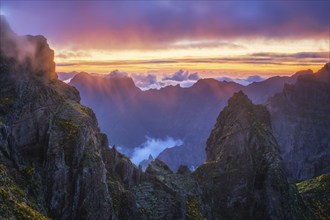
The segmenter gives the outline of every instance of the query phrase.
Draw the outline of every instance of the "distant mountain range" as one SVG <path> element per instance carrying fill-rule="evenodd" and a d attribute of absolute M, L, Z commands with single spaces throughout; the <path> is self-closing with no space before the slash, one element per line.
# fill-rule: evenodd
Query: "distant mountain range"
<path fill-rule="evenodd" d="M 279 92 L 281 92 L 285 84 L 294 84 L 298 76 L 306 74 L 312 74 L 312 70 L 308 70 L 298 72 L 290 77 L 286 76 L 275 76 L 260 82 L 255 82 L 247 86 L 244 86 L 234 82 L 219 81 L 214 79 L 200 79 L 192 86 L 188 88 L 182 88 L 179 86 L 169 86 L 158 90 L 154 89 L 143 91 L 136 86 L 131 78 L 126 76 L 112 77 L 105 77 L 83 73 L 76 74 L 69 84 L 74 86 L 80 91 L 82 103 L 92 108 L 98 118 L 101 130 L 107 134 L 111 144 L 125 148 L 128 155 L 137 147 L 146 141 L 146 136 L 157 139 L 163 139 L 167 137 L 172 137 L 183 141 L 183 145 L 165 149 L 158 157 L 169 165 L 171 169 L 175 170 L 182 164 L 191 167 L 196 167 L 205 161 L 205 145 L 207 137 L 210 132 L 218 114 L 226 104 L 228 99 L 233 93 L 241 90 L 250 97 L 255 104 L 265 103 L 268 98 Z M 150 155 L 148 154 L 145 159 Z"/>
<path fill-rule="evenodd" d="M 329 151 L 329 85 L 330 64 L 325 65 L 318 73 L 299 76 L 295 85 L 285 85 L 283 91 L 269 99 L 265 105 L 256 105 L 241 91 L 234 93 L 214 121 L 206 143 L 206 161 L 192 172 L 185 166 L 180 166 L 176 174 L 161 160 L 148 157 L 146 172 L 136 166 L 114 146 L 110 149 L 107 136 L 101 132 L 93 110 L 80 104 L 80 95 L 77 89 L 60 81 L 55 73 L 54 52 L 49 48 L 46 38 L 39 36 L 17 36 L 10 28 L 4 17 L 0 16 L 0 205 L 0 219 L 56 219 L 71 220 L 98 219 L 102 220 L 117 219 L 133 220 L 148 219 L 279 219 L 306 220 L 329 219 L 330 213 L 329 200 L 330 196 Z M 226 97 L 235 84 L 203 80 L 194 85 L 194 90 L 171 87 L 156 91 L 142 92 L 133 86 L 129 78 L 121 79 L 114 78 L 113 87 L 98 87 L 100 91 L 107 90 L 109 94 L 102 94 L 94 99 L 99 102 L 110 99 L 105 95 L 112 94 L 112 102 L 117 101 L 118 105 L 108 104 L 121 119 L 135 111 L 125 107 L 136 107 L 144 117 L 147 113 L 159 120 L 158 110 L 162 115 L 165 129 L 155 123 L 153 134 L 161 134 L 171 126 L 189 130 L 175 121 L 167 114 L 172 113 L 177 117 L 186 110 L 193 119 L 202 117 L 192 124 L 186 117 L 186 121 L 199 128 L 197 123 L 206 120 L 208 103 L 215 97 Z M 185 155 L 197 155 L 193 148 L 176 147 L 184 151 L 173 159 L 177 161 Z M 305 178 L 322 172 L 320 176 L 294 184 L 288 183 L 288 178 Z M 192 110 L 174 108 L 179 102 L 196 108 Z M 96 86 L 102 86 L 102 79 L 95 79 Z M 88 74 L 79 74 L 84 79 L 90 79 Z M 35 54 L 25 53 L 30 51 L 31 47 L 35 48 Z M 145 122 L 141 127 L 150 129 Z M 145 106 L 149 108 L 146 114 L 143 110 Z M 93 84 L 91 92 L 98 88 Z M 141 106 L 134 99 L 146 105 Z"/>
<path fill-rule="evenodd" d="M 323 173 L 330 172 L 330 81 L 330 63 L 327 63 L 324 67 L 314 74 L 310 74 L 299 76 L 297 82 L 292 85 L 286 84 L 281 92 L 272 97 L 267 101 L 266 105 L 271 115 L 273 131 L 280 147 L 282 157 L 284 161 L 289 181 L 305 180 Z"/>

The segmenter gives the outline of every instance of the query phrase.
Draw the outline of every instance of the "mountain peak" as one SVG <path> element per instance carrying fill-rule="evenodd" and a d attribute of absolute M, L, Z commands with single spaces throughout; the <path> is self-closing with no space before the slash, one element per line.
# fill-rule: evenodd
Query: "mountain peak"
<path fill-rule="evenodd" d="M 3 60 L 3 64 L 4 68 L 10 72 L 7 68 L 11 65 L 5 65 L 13 61 L 16 63 L 15 68 L 20 67 L 20 72 L 24 72 L 27 74 L 34 74 L 34 75 L 44 79 L 53 79 L 57 77 L 55 70 L 54 55 L 54 51 L 50 49 L 46 38 L 40 35 L 36 36 L 26 35 L 28 36 L 19 36 L 15 33 L 13 31 L 3 15 L 1 16 L 0 27 L 0 35 L 1 33 L 0 42 L 0 52 L 1 60 Z"/>
<path fill-rule="evenodd" d="M 234 93 L 234 94 L 228 101 L 228 106 L 237 106 L 248 105 L 252 105 L 252 101 L 249 99 L 247 95 L 240 90 L 239 92 Z"/>
<path fill-rule="evenodd" d="M 278 150 L 278 145 L 272 133 L 271 125 L 268 111 L 264 106 L 252 104 L 250 100 L 243 92 L 239 91 L 229 100 L 228 105 L 220 114 L 214 127 L 207 141 L 206 153 L 208 162 L 197 168 L 194 174 L 197 178 L 202 188 L 208 191 L 206 200 L 212 205 L 214 210 L 222 210 L 217 213 L 219 219 L 226 218 L 223 213 L 230 213 L 232 219 L 295 219 L 291 214 L 290 206 L 301 206 L 302 200 L 296 201 L 295 192 L 291 192 L 284 172 L 284 168 Z M 218 198 L 231 198 L 227 200 Z M 210 185 L 212 181 L 216 185 Z"/>
<path fill-rule="evenodd" d="M 11 34 L 15 34 L 13 30 L 11 28 L 5 16 L 4 15 L 0 15 L 0 25 L 1 29 L 0 27 L 1 38 L 5 37 L 4 36 L 4 35 Z"/>
<path fill-rule="evenodd" d="M 315 73 L 315 74 L 318 78 L 319 79 L 322 81 L 329 83 L 330 81 L 330 62 L 329 62 L 325 64 L 320 70 Z"/>

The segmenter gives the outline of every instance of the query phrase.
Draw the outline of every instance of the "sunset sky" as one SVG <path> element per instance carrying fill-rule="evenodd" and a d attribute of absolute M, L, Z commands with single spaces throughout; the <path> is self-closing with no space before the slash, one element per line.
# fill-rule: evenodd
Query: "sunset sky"
<path fill-rule="evenodd" d="M 181 69 L 191 72 L 198 72 L 202 77 L 217 76 L 244 77 L 250 75 L 258 75 L 266 77 L 273 75 L 292 75 L 296 70 L 307 69 L 317 70 L 329 60 L 330 36 L 330 1 L 143 1 L 1 1 L 1 14 L 5 15 L 15 32 L 21 34 L 44 35 L 55 52 L 56 69 L 60 72 L 81 71 L 103 73 L 108 73 L 116 69 L 133 74 L 149 73 L 158 74 L 171 74 Z"/>

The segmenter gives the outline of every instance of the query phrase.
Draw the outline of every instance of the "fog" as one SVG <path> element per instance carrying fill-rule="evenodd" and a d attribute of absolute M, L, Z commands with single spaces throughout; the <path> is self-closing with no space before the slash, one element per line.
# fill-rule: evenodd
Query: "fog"
<path fill-rule="evenodd" d="M 152 155 L 154 159 L 155 158 L 164 150 L 167 148 L 171 148 L 175 146 L 179 146 L 183 144 L 183 141 L 179 139 L 175 139 L 171 137 L 166 137 L 162 139 L 148 137 L 147 135 L 145 142 L 138 147 L 133 150 L 130 157 L 133 163 L 137 165 L 139 165 L 139 163 L 145 159 L 148 159 L 149 155 Z"/>

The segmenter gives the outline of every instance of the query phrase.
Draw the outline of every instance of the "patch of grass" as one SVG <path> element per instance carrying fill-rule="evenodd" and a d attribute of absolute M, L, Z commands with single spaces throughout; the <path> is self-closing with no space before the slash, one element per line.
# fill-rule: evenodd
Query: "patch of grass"
<path fill-rule="evenodd" d="M 186 200 L 186 217 L 187 219 L 196 220 L 206 220 L 206 218 L 204 218 L 202 213 L 201 212 L 200 204 L 199 201 L 198 197 L 194 196 L 189 196 Z"/>
<path fill-rule="evenodd" d="M 114 212 L 118 214 L 120 207 L 122 198 L 122 194 L 125 193 L 125 189 L 123 187 L 120 183 L 119 181 L 108 180 L 107 182 L 108 188 L 111 194 L 112 202 L 112 204 Z"/>
<path fill-rule="evenodd" d="M 298 183 L 296 185 L 300 194 L 301 194 L 305 202 L 311 209 L 316 217 L 321 220 L 330 219 L 330 174 L 324 174 L 315 178 Z"/>
<path fill-rule="evenodd" d="M 35 204 L 32 204 L 27 197 L 24 192 L 12 179 L 9 175 L 6 167 L 2 164 L 0 164 L 0 216 L 4 219 L 32 220 L 47 220 L 49 219 L 31 207 L 35 206 Z"/>
<path fill-rule="evenodd" d="M 72 163 L 73 162 L 74 154 L 75 149 L 78 142 L 78 135 L 79 129 L 78 125 L 73 122 L 74 121 L 63 119 L 58 119 L 56 123 L 60 127 L 63 132 L 64 136 L 63 141 L 63 146 L 65 153 L 65 160 L 66 164 L 70 166 Z"/>
<path fill-rule="evenodd" d="M 67 134 L 70 139 L 76 139 L 78 132 L 79 129 L 77 125 L 72 121 L 70 120 L 61 119 L 57 120 L 57 123 L 59 127 L 63 129 L 66 134 Z"/>

